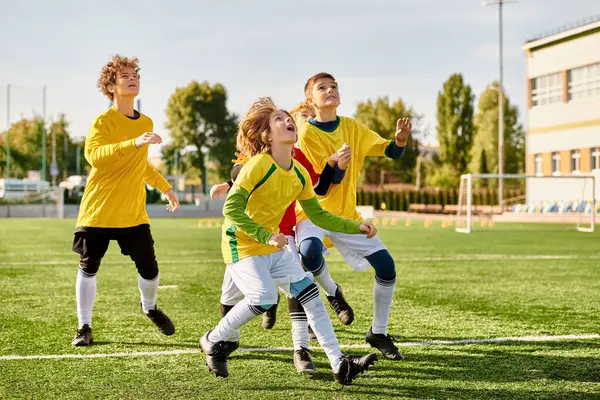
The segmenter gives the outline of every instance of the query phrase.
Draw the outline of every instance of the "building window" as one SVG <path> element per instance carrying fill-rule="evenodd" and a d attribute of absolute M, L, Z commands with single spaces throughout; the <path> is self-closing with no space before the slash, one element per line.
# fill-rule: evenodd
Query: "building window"
<path fill-rule="evenodd" d="M 595 172 L 600 171 L 600 147 L 597 147 L 592 149 L 591 153 L 591 157 L 590 164 L 591 170 Z"/>
<path fill-rule="evenodd" d="M 578 150 L 572 150 L 571 153 L 571 173 L 574 174 L 579 174 L 580 172 L 580 151 Z"/>
<path fill-rule="evenodd" d="M 534 157 L 534 173 L 536 176 L 540 176 L 543 175 L 542 167 L 543 163 L 543 158 L 541 154 L 536 154 Z"/>
<path fill-rule="evenodd" d="M 560 175 L 560 153 L 558 152 L 553 152 L 551 156 L 552 164 L 552 175 Z"/>
<path fill-rule="evenodd" d="M 531 103 L 532 107 L 550 104 L 560 103 L 562 102 L 563 90 L 562 85 L 561 72 L 555 73 L 531 79 Z"/>
<path fill-rule="evenodd" d="M 568 71 L 567 77 L 568 87 L 568 101 L 584 100 L 587 99 L 600 97 L 600 63 L 598 63 L 572 69 Z"/>

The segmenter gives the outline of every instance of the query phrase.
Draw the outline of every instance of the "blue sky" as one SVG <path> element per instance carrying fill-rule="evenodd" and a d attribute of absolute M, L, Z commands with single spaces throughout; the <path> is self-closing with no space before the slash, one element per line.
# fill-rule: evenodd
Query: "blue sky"
<path fill-rule="evenodd" d="M 498 15 L 496 6 L 484 7 L 479 0 L 264 0 L 260 1 L 232 0 L 211 1 L 105 0 L 101 2 L 24 0 L 3 2 L 0 20 L 0 130 L 6 127 L 6 84 L 13 84 L 11 120 L 41 109 L 41 86 L 47 85 L 47 112 L 50 117 L 64 111 L 70 121 L 72 136 L 85 136 L 92 120 L 106 108 L 108 102 L 95 87 L 98 72 L 111 54 L 134 55 L 140 57 L 142 72 L 142 111 L 154 119 L 156 132 L 166 137 L 164 109 L 173 90 L 193 80 L 223 83 L 228 90 L 230 110 L 239 114 L 258 96 L 271 95 L 281 107 L 289 108 L 302 99 L 303 84 L 310 75 L 322 71 L 331 72 L 339 80 L 342 99 L 340 115 L 352 115 L 358 102 L 385 95 L 393 99 L 399 97 L 425 116 L 425 125 L 432 133 L 430 140 L 435 141 L 436 96 L 444 81 L 452 73 L 461 71 L 477 95 L 498 76 Z M 504 6 L 505 86 L 509 96 L 524 112 L 525 96 L 525 60 L 520 46 L 533 35 L 600 13 L 600 0 L 521 0 Z"/>

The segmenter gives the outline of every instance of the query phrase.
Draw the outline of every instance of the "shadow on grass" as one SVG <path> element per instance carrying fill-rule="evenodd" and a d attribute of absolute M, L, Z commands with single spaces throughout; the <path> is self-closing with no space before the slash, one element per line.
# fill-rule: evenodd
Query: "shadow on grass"
<path fill-rule="evenodd" d="M 548 399 L 560 398 L 585 399 L 600 398 L 600 394 L 575 392 L 574 384 L 600 384 L 600 357 L 564 354 L 568 351 L 598 350 L 598 343 L 581 341 L 563 342 L 498 344 L 488 348 L 472 348 L 472 346 L 430 347 L 426 351 L 408 352 L 406 361 L 394 362 L 380 359 L 373 368 L 358 377 L 352 386 L 344 388 L 348 395 L 374 394 L 374 390 L 380 398 L 404 397 L 417 399 L 438 398 L 499 398 L 516 399 L 525 398 Z M 293 368 L 291 352 L 281 353 L 240 353 L 231 360 L 268 360 L 287 364 L 287 368 Z M 486 385 L 496 386 L 500 385 L 527 384 L 530 382 L 547 382 L 548 390 L 500 388 L 485 388 Z M 332 382 L 333 377 L 327 364 L 317 363 L 318 372 L 312 378 L 326 382 Z M 283 386 L 272 385 L 253 388 L 257 390 L 282 390 Z M 308 388 L 286 386 L 285 390 L 304 391 L 309 392 Z M 561 389 L 551 388 L 552 383 L 560 385 Z M 444 380 L 453 387 L 444 386 Z M 414 384 L 422 380 L 423 386 Z M 331 391 L 324 388 L 316 391 Z M 402 385 L 403 381 L 411 384 Z"/>

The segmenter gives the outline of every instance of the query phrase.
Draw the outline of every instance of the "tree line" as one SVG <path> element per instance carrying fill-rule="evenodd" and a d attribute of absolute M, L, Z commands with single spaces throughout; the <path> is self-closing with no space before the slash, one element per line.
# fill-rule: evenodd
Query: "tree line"
<path fill-rule="evenodd" d="M 498 114 L 499 84 L 493 81 L 480 95 L 475 110 L 475 96 L 471 87 L 460 74 L 453 74 L 444 83 L 437 96 L 437 121 L 435 132 L 440 148 L 433 148 L 423 145 L 428 133 L 422 129 L 423 116 L 401 98 L 393 99 L 383 97 L 359 103 L 354 114 L 355 118 L 386 138 L 393 138 L 397 119 L 403 117 L 412 117 L 414 130 L 403 157 L 396 161 L 374 157 L 366 159 L 361 181 L 363 185 L 376 185 L 393 183 L 414 185 L 418 181 L 419 186 L 448 188 L 457 186 L 462 173 L 496 173 L 498 166 Z M 163 174 L 180 174 L 192 179 L 196 178 L 209 179 L 202 174 L 209 168 L 214 179 L 224 180 L 228 178 L 235 147 L 235 138 L 239 116 L 227 109 L 228 92 L 223 84 L 193 81 L 186 86 L 178 87 L 170 97 L 165 111 L 167 119 L 165 128 L 169 131 L 170 143 L 162 147 Z M 62 114 L 48 124 L 39 117 L 18 120 L 10 129 L 11 151 L 11 177 L 25 177 L 28 170 L 41 170 L 42 130 L 46 129 L 47 146 L 46 175 L 49 179 L 52 132 L 56 134 L 57 160 L 61 176 L 76 174 L 77 154 L 84 173 L 90 168 L 83 158 L 83 151 L 77 151 L 78 144 L 69 136 L 66 116 Z M 506 173 L 523 173 L 525 166 L 525 138 L 518 111 L 504 94 L 504 160 Z M 6 131 L 0 134 L 0 175 L 4 177 L 6 166 Z"/>

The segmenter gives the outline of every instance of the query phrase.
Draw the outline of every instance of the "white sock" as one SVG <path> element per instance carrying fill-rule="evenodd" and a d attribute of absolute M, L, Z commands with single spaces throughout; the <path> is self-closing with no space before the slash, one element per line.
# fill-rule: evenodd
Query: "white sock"
<path fill-rule="evenodd" d="M 263 310 L 258 306 L 249 305 L 246 298 L 235 305 L 210 333 L 208 338 L 210 342 L 216 343 L 222 341 L 228 341 L 235 339 L 236 333 L 239 340 L 239 332 L 241 327 L 257 316 L 262 314 Z"/>
<path fill-rule="evenodd" d="M 295 299 L 290 299 L 288 302 L 289 311 L 291 323 L 291 330 L 294 350 L 299 350 L 303 348 L 309 349 L 308 324 L 307 315 L 299 302 Z"/>
<path fill-rule="evenodd" d="M 335 335 L 331 321 L 322 301 L 319 295 L 319 291 L 316 285 L 312 285 L 297 297 L 304 308 L 310 325 L 315 333 L 319 343 L 323 348 L 329 360 L 334 373 L 338 373 L 343 355 L 340 349 L 338 341 Z"/>
<path fill-rule="evenodd" d="M 89 276 L 79 268 L 76 281 L 76 297 L 78 321 L 79 325 L 78 328 L 81 329 L 86 324 L 91 327 L 93 305 L 96 297 L 96 275 Z"/>
<path fill-rule="evenodd" d="M 159 283 L 159 274 L 152 280 L 147 280 L 138 275 L 138 286 L 139 288 L 143 312 L 147 313 L 155 308 Z"/>
<path fill-rule="evenodd" d="M 318 275 L 314 275 L 315 279 L 321 288 L 323 289 L 327 296 L 335 296 L 337 289 L 337 285 L 330 275 L 328 271 L 327 263 L 323 260 L 322 267 L 318 270 Z"/>
<path fill-rule="evenodd" d="M 380 334 L 387 335 L 388 321 L 395 288 L 396 279 L 390 280 L 383 280 L 376 275 L 374 285 L 374 308 L 372 326 L 372 332 L 375 334 Z"/>

